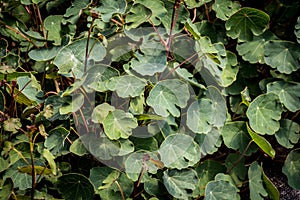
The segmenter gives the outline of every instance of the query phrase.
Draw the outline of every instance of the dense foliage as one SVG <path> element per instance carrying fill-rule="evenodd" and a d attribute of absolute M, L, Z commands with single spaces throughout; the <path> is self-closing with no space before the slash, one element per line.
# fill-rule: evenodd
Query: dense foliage
<path fill-rule="evenodd" d="M 250 199 L 257 200 L 266 198 L 279 199 L 280 194 L 271 170 L 281 173 L 288 187 L 300 191 L 300 147 L 299 143 L 300 83 L 300 30 L 299 1 L 272 1 L 190 0 L 76 0 L 72 1 L 58 0 L 2 0 L 0 18 L 0 153 L 0 199 L 152 199 Z"/>

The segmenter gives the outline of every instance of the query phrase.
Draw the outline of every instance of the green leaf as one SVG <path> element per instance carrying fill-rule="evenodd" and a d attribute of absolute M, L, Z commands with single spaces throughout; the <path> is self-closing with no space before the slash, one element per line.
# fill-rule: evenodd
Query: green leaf
<path fill-rule="evenodd" d="M 180 117 L 180 112 L 177 107 L 184 108 L 187 104 L 187 102 L 190 96 L 188 86 L 187 84 L 177 79 L 167 79 L 169 80 L 165 80 L 158 82 L 150 92 L 148 97 L 146 101 L 146 103 L 154 109 L 155 113 L 161 116 L 166 117 L 170 114 L 176 117 Z"/>
<path fill-rule="evenodd" d="M 133 153 L 128 156 L 125 162 L 125 170 L 127 175 L 131 180 L 136 181 L 139 179 L 140 174 L 144 171 L 143 177 L 140 178 L 143 178 L 139 181 L 144 182 L 150 177 L 147 178 L 148 174 L 148 172 L 152 174 L 156 174 L 158 169 L 158 168 L 154 163 L 150 161 L 151 159 L 158 160 L 158 158 L 156 154 L 152 152 L 142 151 L 138 151 Z M 150 160 L 146 159 L 149 157 Z"/>
<path fill-rule="evenodd" d="M 30 77 L 31 75 L 31 73 L 25 72 L 15 72 L 11 73 L 8 73 L 6 76 L 6 80 L 8 81 L 15 80 L 19 77 L 26 76 Z M 5 75 L 2 73 L 0 73 L 0 79 L 4 80 Z M 0 69 L 1 71 L 1 66 Z"/>
<path fill-rule="evenodd" d="M 165 138 L 158 151 L 160 155 L 162 161 L 166 167 L 180 169 L 186 168 L 195 164 L 200 160 L 200 155 L 199 153 L 200 149 L 199 145 L 195 142 L 191 136 L 182 134 L 178 133 L 180 134 L 172 134 Z"/>
<path fill-rule="evenodd" d="M 297 38 L 297 41 L 300 45 L 300 15 L 297 19 L 297 22 L 295 26 L 295 34 Z"/>
<path fill-rule="evenodd" d="M 6 65 L 2 65 L 1 67 L 0 65 L 0 70 L 1 74 L 10 74 L 15 72 L 16 71 L 14 67 L 12 66 Z"/>
<path fill-rule="evenodd" d="M 62 37 L 61 38 L 61 33 L 62 29 L 61 28 L 61 23 L 63 19 L 63 16 L 61 15 L 49 15 L 44 21 L 44 26 L 47 31 L 48 31 L 47 38 L 48 40 L 52 40 L 54 41 L 53 45 L 61 45 Z"/>
<path fill-rule="evenodd" d="M 6 102 L 5 97 L 2 91 L 0 91 L 0 111 L 4 112 L 3 111 L 5 110 Z"/>
<path fill-rule="evenodd" d="M 71 144 L 70 148 L 70 152 L 74 153 L 75 155 L 82 156 L 86 154 L 88 154 L 88 152 L 85 147 L 80 138 L 78 138 Z"/>
<path fill-rule="evenodd" d="M 213 0 L 184 0 L 184 1 L 188 7 L 189 9 L 199 7 L 203 5 L 212 1 Z"/>
<path fill-rule="evenodd" d="M 253 37 L 253 40 L 249 41 L 245 41 L 244 43 L 239 43 L 236 48 L 236 49 L 238 52 L 238 54 L 242 56 L 243 60 L 248 61 L 254 64 L 258 62 L 262 64 L 266 63 L 265 62 L 264 57 L 264 51 L 266 42 L 273 39 L 277 39 L 276 38 L 271 32 L 265 31 L 262 35 Z"/>
<path fill-rule="evenodd" d="M 253 35 L 257 36 L 262 34 L 268 27 L 268 26 L 270 19 L 269 15 L 262 11 L 257 9 L 248 7 L 244 7 L 230 16 L 225 25 L 227 31 L 227 35 L 230 37 L 234 39 L 238 38 L 239 41 L 250 41 L 253 39 Z"/>
<path fill-rule="evenodd" d="M 118 156 L 122 156 L 127 155 L 135 150 L 135 146 L 134 145 L 130 140 L 126 139 L 121 139 L 119 140 L 120 146 L 120 150 L 118 154 Z"/>
<path fill-rule="evenodd" d="M 168 170 L 164 171 L 163 176 L 163 178 L 164 184 L 168 192 L 174 197 L 180 199 L 189 199 L 192 195 L 192 191 L 196 189 L 196 186 L 198 182 L 198 179 L 197 174 L 194 170 L 190 169 L 185 169 L 183 170 Z"/>
<path fill-rule="evenodd" d="M 137 28 L 139 26 L 143 23 L 149 20 L 151 16 L 151 10 L 140 4 L 135 4 L 135 5 L 131 7 L 130 11 L 126 16 L 126 20 L 125 18 L 126 24 L 126 29 L 129 30 L 133 28 Z"/>
<path fill-rule="evenodd" d="M 292 187 L 297 190 L 300 190 L 300 184 L 299 186 L 300 178 L 300 150 L 299 148 L 291 151 L 288 155 L 284 163 L 284 165 L 282 169 L 282 172 L 287 176 L 288 180 L 288 184 Z"/>
<path fill-rule="evenodd" d="M 161 181 L 161 180 L 155 178 L 151 178 L 150 180 L 144 183 L 144 188 L 147 193 L 151 195 L 159 197 L 163 197 L 164 194 L 165 196 L 166 191 L 165 193 L 164 187 Z M 157 200 L 159 200 L 158 198 Z"/>
<path fill-rule="evenodd" d="M 201 157 L 206 155 L 215 153 L 221 145 L 222 143 L 221 134 L 219 129 L 213 128 L 209 133 L 205 134 L 197 134 L 195 138 L 195 141 L 199 144 L 200 148 Z"/>
<path fill-rule="evenodd" d="M 0 40 L 0 59 L 1 59 L 7 55 L 7 51 L 8 43 L 6 39 L 2 38 Z"/>
<path fill-rule="evenodd" d="M 205 89 L 205 86 L 199 83 L 198 82 L 194 77 L 193 74 L 190 73 L 187 69 L 183 68 L 177 68 L 175 72 L 176 72 L 178 76 L 184 80 L 189 82 L 189 83 L 202 89 Z M 174 66 L 175 69 L 179 64 L 177 62 Z"/>
<path fill-rule="evenodd" d="M 267 85 L 267 90 L 268 94 L 270 92 L 277 94 L 279 97 L 280 102 L 283 103 L 286 108 L 293 112 L 295 112 L 300 109 L 300 83 L 294 82 L 276 81 L 277 82 L 272 82 Z"/>
<path fill-rule="evenodd" d="M 231 52 L 227 51 L 227 62 L 225 67 L 223 71 L 222 70 L 221 79 L 222 85 L 223 87 L 227 87 L 233 83 L 237 78 L 238 70 L 239 72 L 239 67 L 237 62 L 237 58 L 235 54 Z"/>
<path fill-rule="evenodd" d="M 230 0 L 216 0 L 212 6 L 212 9 L 216 12 L 216 16 L 220 19 L 224 20 L 224 21 L 228 20 L 229 17 L 234 13 L 239 10 L 240 6 L 241 7 L 239 3 L 237 2 L 233 2 Z"/>
<path fill-rule="evenodd" d="M 137 4 L 141 4 L 147 8 L 151 11 L 151 18 L 150 16 L 151 23 L 153 23 L 155 25 L 159 25 L 160 23 L 161 18 L 162 18 L 166 15 L 167 11 L 164 5 L 163 1 L 159 0 L 154 0 L 150 1 L 144 0 L 136 0 L 135 3 Z"/>
<path fill-rule="evenodd" d="M 35 49 L 31 50 L 28 55 L 29 55 L 30 58 L 36 61 L 48 61 L 54 58 L 57 54 L 60 48 L 58 47 L 50 47 L 52 48 L 47 48 Z"/>
<path fill-rule="evenodd" d="M 247 170 L 245 166 L 245 158 L 240 159 L 241 155 L 239 154 L 235 154 L 229 153 L 227 157 L 226 158 L 225 163 L 227 170 L 230 170 L 229 174 L 235 185 L 239 186 L 239 187 L 243 185 L 243 181 L 245 180 L 247 174 Z M 240 161 L 237 163 L 235 162 Z"/>
<path fill-rule="evenodd" d="M 194 102 L 189 106 L 187 113 L 187 125 L 193 132 L 198 133 L 203 133 L 207 134 L 211 131 L 213 127 L 221 127 L 224 125 L 226 118 L 226 103 L 224 99 L 218 89 L 210 85 L 205 93 L 204 91 L 205 96 Z"/>
<path fill-rule="evenodd" d="M 248 172 L 249 182 L 250 194 L 250 198 L 252 199 L 259 200 L 263 200 L 268 194 L 264 187 L 262 177 L 262 170 L 261 168 L 255 160 L 250 166 Z"/>
<path fill-rule="evenodd" d="M 215 115 L 212 101 L 208 99 L 200 98 L 199 100 L 192 103 L 189 107 L 187 113 L 187 125 L 193 132 L 198 133 L 202 133 L 206 134 L 210 132 L 211 131 L 214 124 L 214 119 Z"/>
<path fill-rule="evenodd" d="M 276 187 L 266 175 L 264 172 L 262 167 L 261 167 L 263 179 L 264 183 L 266 187 L 267 188 L 265 188 L 268 193 L 270 198 L 273 200 L 280 200 L 280 194 L 277 188 Z"/>
<path fill-rule="evenodd" d="M 0 172 L 2 172 L 9 168 L 9 161 L 4 159 L 5 158 L 0 157 Z"/>
<path fill-rule="evenodd" d="M 66 22 L 62 21 L 65 25 L 67 21 L 68 22 L 75 25 L 79 18 L 82 13 L 82 9 L 86 8 L 92 2 L 89 0 L 75 0 L 71 3 L 73 4 L 67 9 L 65 15 L 64 13 L 64 18 L 66 18 Z"/>
<path fill-rule="evenodd" d="M 210 181 L 206 186 L 205 191 L 205 196 L 204 200 L 215 200 L 217 199 L 224 200 L 222 199 L 226 200 L 230 199 L 235 200 L 240 200 L 240 197 L 238 193 L 239 191 L 233 183 L 229 175 L 219 174 L 218 174 L 215 179 L 214 181 Z"/>
<path fill-rule="evenodd" d="M 85 38 L 76 41 L 62 48 L 58 53 L 53 62 L 58 68 L 59 69 L 59 73 L 67 76 L 71 71 L 72 71 L 77 79 L 81 78 L 84 72 L 84 66 L 86 47 L 87 42 L 87 38 Z M 94 38 L 90 38 L 89 41 L 89 48 L 88 50 L 89 54 L 89 58 L 87 59 L 91 60 L 96 61 L 94 62 L 100 61 L 105 57 L 106 53 L 106 51 L 104 47 L 98 40 Z"/>
<path fill-rule="evenodd" d="M 35 164 L 34 169 L 36 174 L 41 175 L 50 175 L 52 173 L 51 170 L 43 166 L 36 166 Z M 31 165 L 27 165 L 27 166 L 18 167 L 18 172 L 23 173 L 30 174 L 28 175 L 32 176 L 32 167 Z"/>
<path fill-rule="evenodd" d="M 32 176 L 29 175 L 25 173 L 21 173 L 16 169 L 10 169 L 6 171 L 4 176 L 3 178 L 4 180 L 9 177 L 10 178 L 11 178 L 13 182 L 14 188 L 19 188 L 21 190 L 25 190 L 32 187 Z"/>
<path fill-rule="evenodd" d="M 224 143 L 227 147 L 232 149 L 237 150 L 242 154 L 251 140 L 251 137 L 247 134 L 246 123 L 242 121 L 235 121 L 233 122 L 229 122 L 225 124 L 221 131 Z M 257 151 L 257 149 L 256 145 L 252 144 L 251 144 L 249 148 L 245 154 L 248 155 L 252 153 Z"/>
<path fill-rule="evenodd" d="M 51 152 L 47 149 L 44 149 L 42 154 L 43 156 L 47 161 L 51 169 L 51 171 L 53 175 L 57 175 L 57 169 L 56 165 L 55 158 Z"/>
<path fill-rule="evenodd" d="M 300 67 L 300 61 L 299 56 L 298 56 L 300 52 L 298 44 L 293 43 L 289 41 L 273 40 L 275 41 L 268 41 L 265 45 L 264 57 L 265 59 L 266 64 L 267 64 L 273 68 L 276 68 L 279 72 L 287 74 L 291 74 L 292 72 L 297 71 Z"/>
<path fill-rule="evenodd" d="M 63 106 L 59 108 L 59 113 L 62 115 L 72 113 L 74 113 L 80 109 L 84 103 L 84 95 L 81 93 L 76 93 L 78 94 L 74 94 L 71 101 L 68 105 L 63 105 Z"/>
<path fill-rule="evenodd" d="M 50 150 L 53 155 L 57 155 L 60 153 L 62 153 L 62 151 L 65 147 L 65 141 L 68 136 L 70 133 L 68 130 L 62 127 L 58 127 L 58 128 L 53 129 L 49 131 L 49 135 L 46 139 L 44 145 L 44 146 Z"/>
<path fill-rule="evenodd" d="M 100 194 L 101 199 L 109 200 L 114 199 L 112 200 L 117 200 L 122 199 L 122 196 L 119 188 L 118 187 L 118 183 L 122 189 L 123 194 L 124 193 L 125 197 L 129 197 L 133 190 L 133 183 L 125 174 L 108 167 L 95 167 L 91 169 L 90 170 L 90 179 L 96 189 L 96 193 Z M 114 180 L 109 180 L 109 177 L 116 176 L 112 179 Z M 119 176 L 114 175 L 116 174 Z"/>
<path fill-rule="evenodd" d="M 158 55 L 142 55 L 137 53 L 135 54 L 135 58 L 131 60 L 130 65 L 133 70 L 140 74 L 144 76 L 147 75 L 152 76 L 156 73 L 160 73 L 164 71 L 166 67 L 166 59 L 165 52 L 162 52 Z"/>
<path fill-rule="evenodd" d="M 151 119 L 152 115 L 151 117 L 150 115 L 148 119 L 147 116 L 148 118 L 147 114 L 146 116 L 143 116 L 144 111 L 145 101 L 144 93 L 142 93 L 142 94 L 134 98 L 131 98 L 130 102 L 129 111 L 131 113 L 135 115 L 138 115 L 142 117 L 146 117 L 146 118 L 147 119 L 142 119 L 137 117 L 138 120 L 142 120 Z M 163 117 L 157 116 L 161 118 Z"/>
<path fill-rule="evenodd" d="M 182 31 L 183 27 L 184 24 L 189 20 L 190 16 L 189 10 L 185 7 L 187 6 L 182 6 L 178 7 L 176 11 L 177 15 L 175 23 L 172 26 L 172 21 L 174 2 L 170 1 L 164 1 L 165 7 L 165 8 L 167 11 L 162 18 L 160 18 L 163 25 L 167 33 L 170 33 L 170 29 L 173 28 L 172 33 L 173 34 L 179 33 Z M 175 36 L 172 41 L 172 42 L 177 40 Z M 184 41 L 184 39 L 180 37 L 180 41 Z M 185 45 L 188 45 L 190 43 L 185 43 Z M 177 51 L 172 50 L 173 52 L 173 53 Z M 186 53 L 191 53 L 186 51 L 185 51 Z M 183 49 L 180 50 L 184 50 L 184 47 Z M 191 46 L 187 47 L 190 48 L 190 47 Z M 184 51 L 180 51 L 183 52 L 185 52 Z"/>
<path fill-rule="evenodd" d="M 62 175 L 62 176 L 58 178 L 57 185 L 58 190 L 62 195 L 64 199 L 69 200 L 79 199 L 84 200 L 89 200 L 94 198 L 94 188 L 90 180 L 83 175 L 75 173 L 69 173 L 71 174 Z"/>
<path fill-rule="evenodd" d="M 120 151 L 120 143 L 117 141 L 112 141 L 107 138 L 108 137 L 99 136 L 95 134 L 91 133 L 88 133 L 80 137 L 82 141 L 82 142 L 86 148 L 92 155 L 98 159 L 103 160 L 109 160 L 118 155 Z"/>
<path fill-rule="evenodd" d="M 198 184 L 196 188 L 193 192 L 193 197 L 204 196 L 205 194 L 205 188 L 208 183 L 209 182 L 215 179 L 213 178 L 219 173 L 225 173 L 226 171 L 226 167 L 222 164 L 219 162 L 209 159 L 203 162 L 198 166 L 195 169 L 198 175 L 199 179 Z"/>
<path fill-rule="evenodd" d="M 86 85 L 90 88 L 96 91 L 100 92 L 104 92 L 113 88 L 111 85 L 112 78 L 117 77 L 119 76 L 119 72 L 115 69 L 107 65 L 102 64 L 99 64 L 95 65 L 86 72 L 86 79 L 84 83 L 84 85 Z"/>
<path fill-rule="evenodd" d="M 280 128 L 280 124 L 279 121 L 281 118 L 282 108 L 279 102 L 278 96 L 272 93 L 268 93 L 270 94 L 263 94 L 256 97 L 250 104 L 246 113 L 247 116 L 249 120 L 249 123 L 251 127 L 256 133 L 272 135 Z"/>
<path fill-rule="evenodd" d="M 17 133 L 20 128 L 22 127 L 22 123 L 20 122 L 20 118 L 8 118 L 8 119 L 4 121 L 3 126 L 5 131 L 14 132 L 12 133 Z"/>
<path fill-rule="evenodd" d="M 110 20 L 114 14 L 124 14 L 127 6 L 127 2 L 124 0 L 120 0 L 114 1 L 116 0 L 104 0 L 100 2 L 101 4 L 100 6 L 95 8 L 94 11 L 100 13 L 101 17 L 104 22 L 110 22 Z"/>
<path fill-rule="evenodd" d="M 12 179 L 10 178 L 6 178 L 2 185 L 0 187 L 0 199 L 7 200 L 5 199 L 10 199 L 10 198 L 12 194 L 14 189 L 14 185 Z"/>
<path fill-rule="evenodd" d="M 136 118 L 130 113 L 126 113 L 122 110 L 114 110 L 110 112 L 109 113 L 104 120 L 103 123 L 105 133 L 109 139 L 114 140 L 116 140 L 120 138 L 128 138 L 132 133 L 132 129 L 136 128 L 138 126 Z"/>
<path fill-rule="evenodd" d="M 19 89 L 22 93 L 23 94 L 32 101 L 38 102 L 40 103 L 43 101 L 36 97 L 39 92 L 40 90 L 41 92 L 41 87 L 40 85 L 34 76 L 33 77 L 32 73 L 30 78 L 26 76 L 19 77 L 17 78 L 17 82 L 19 86 Z"/>
<path fill-rule="evenodd" d="M 223 86 L 222 75 L 222 73 L 226 66 L 226 64 L 231 64 L 234 64 L 234 59 L 231 55 L 228 62 L 227 61 L 226 55 L 227 57 L 226 50 L 223 43 L 219 43 L 221 42 L 212 44 L 210 38 L 206 36 L 202 37 L 200 37 L 200 39 L 196 41 L 195 46 L 195 50 L 197 51 L 199 59 L 195 66 L 196 68 L 200 73 L 207 85 L 217 85 Z"/>
<path fill-rule="evenodd" d="M 145 85 L 146 87 L 146 81 L 135 76 L 129 75 L 123 75 L 125 76 L 120 76 L 117 80 L 116 86 L 116 91 L 119 97 L 125 98 L 130 97 L 136 97 L 140 95 L 144 90 Z"/>
<path fill-rule="evenodd" d="M 288 119 L 282 119 L 280 122 L 280 128 L 275 134 L 276 139 L 279 144 L 287 148 L 293 148 L 295 144 L 297 144 L 299 140 L 300 136 L 300 132 L 299 134 L 300 129 L 298 124 Z"/>
<path fill-rule="evenodd" d="M 114 111 L 115 109 L 115 108 L 107 103 L 102 103 L 104 104 L 97 105 L 94 109 L 92 113 L 92 121 L 95 123 L 103 123 L 103 122 L 109 113 L 110 112 Z"/>
<path fill-rule="evenodd" d="M 253 141 L 268 155 L 272 158 L 274 158 L 276 153 L 274 149 L 272 147 L 270 143 L 263 137 L 259 135 L 253 131 L 251 129 L 248 124 L 247 122 L 247 128 L 248 132 L 250 135 Z"/>

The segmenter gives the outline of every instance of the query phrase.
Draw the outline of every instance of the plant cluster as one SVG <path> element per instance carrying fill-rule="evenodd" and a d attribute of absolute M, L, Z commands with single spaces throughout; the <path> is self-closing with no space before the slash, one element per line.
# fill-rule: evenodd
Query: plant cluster
<path fill-rule="evenodd" d="M 206 199 L 250 199 L 257 200 L 267 198 L 275 200 L 280 198 L 279 190 L 267 175 L 268 165 L 273 164 L 284 174 L 290 187 L 300 191 L 300 147 L 299 143 L 300 83 L 300 18 L 299 14 L 300 4 L 296 1 L 266 1 L 258 2 L 222 0 L 75 0 L 1 0 L 0 5 L 0 101 L 0 199 L 108 199 Z"/>

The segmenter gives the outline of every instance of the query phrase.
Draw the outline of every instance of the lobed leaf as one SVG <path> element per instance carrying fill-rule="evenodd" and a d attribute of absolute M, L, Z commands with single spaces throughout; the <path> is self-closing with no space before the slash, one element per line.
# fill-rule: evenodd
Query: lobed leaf
<path fill-rule="evenodd" d="M 250 194 L 250 198 L 252 199 L 259 200 L 263 200 L 268 194 L 264 187 L 262 177 L 262 172 L 261 168 L 255 160 L 250 166 L 248 172 L 249 182 Z"/>
<path fill-rule="evenodd" d="M 270 19 L 269 15 L 262 11 L 255 8 L 245 7 L 239 10 L 229 17 L 225 24 L 228 36 L 234 39 L 238 38 L 238 41 L 250 41 L 253 39 L 253 35 L 257 36 L 262 34 L 268 27 Z"/>
<path fill-rule="evenodd" d="M 295 71 L 297 71 L 300 67 L 300 61 L 299 56 L 298 56 L 300 52 L 298 44 L 294 44 L 294 43 L 287 41 L 276 40 L 272 41 L 268 41 L 265 45 L 264 57 L 266 64 L 267 64 L 273 68 L 277 69 L 280 72 L 286 74 L 290 74 Z"/>
<path fill-rule="evenodd" d="M 184 108 L 187 104 L 187 102 L 190 97 L 189 89 L 187 84 L 177 79 L 169 79 L 158 82 L 150 92 L 148 97 L 146 101 L 146 103 L 154 109 L 155 113 L 161 116 L 166 117 L 170 114 L 176 117 L 180 117 L 180 112 L 177 107 Z"/>
<path fill-rule="evenodd" d="M 300 84 L 295 82 L 277 81 L 276 82 L 272 82 L 268 84 L 267 85 L 267 92 L 276 94 L 279 96 L 279 100 L 283 103 L 286 108 L 292 112 L 295 112 L 300 109 Z"/>
<path fill-rule="evenodd" d="M 297 190 L 300 190 L 300 154 L 300 150 L 299 148 L 291 151 L 288 155 L 284 163 L 284 165 L 282 169 L 282 172 L 287 176 L 288 180 L 288 184 L 292 187 Z"/>
<path fill-rule="evenodd" d="M 272 135 L 280 128 L 280 124 L 279 121 L 281 118 L 282 108 L 279 102 L 279 100 L 278 96 L 272 93 L 267 93 L 269 94 L 263 94 L 256 97 L 250 104 L 246 113 L 247 116 L 249 120 L 249 123 L 251 127 L 256 133 Z"/>

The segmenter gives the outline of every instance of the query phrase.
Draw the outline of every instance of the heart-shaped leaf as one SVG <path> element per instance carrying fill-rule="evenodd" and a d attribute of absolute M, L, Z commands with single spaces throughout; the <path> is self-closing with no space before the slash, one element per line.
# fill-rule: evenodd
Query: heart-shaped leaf
<path fill-rule="evenodd" d="M 251 140 L 251 137 L 247 134 L 246 123 L 242 121 L 237 121 L 233 122 L 230 122 L 226 123 L 224 127 L 222 129 L 222 134 L 224 143 L 227 147 L 232 149 L 237 150 L 241 153 L 243 153 L 246 148 Z M 252 144 L 245 153 L 247 155 L 251 154 L 253 152 L 257 151 L 257 149 L 256 145 Z"/>
<path fill-rule="evenodd" d="M 288 41 L 275 40 L 273 41 L 268 41 L 265 45 L 264 57 L 266 64 L 270 65 L 272 68 L 276 68 L 279 72 L 287 74 L 291 74 L 292 72 L 297 71 L 300 67 L 300 60 L 298 55 L 300 54 L 299 45 Z"/>
<path fill-rule="evenodd" d="M 124 14 L 125 11 L 127 6 L 127 2 L 124 0 L 116 0 L 118 1 L 112 0 L 104 0 L 100 2 L 101 4 L 100 6 L 94 9 L 94 11 L 99 13 L 101 16 L 101 17 L 104 22 L 110 22 L 110 20 L 114 14 Z"/>
<path fill-rule="evenodd" d="M 48 40 L 52 40 L 54 41 L 54 45 L 61 45 L 62 38 L 61 35 L 61 23 L 63 19 L 63 16 L 61 15 L 49 15 L 44 21 L 44 26 L 47 31 L 48 31 L 47 38 Z"/>
<path fill-rule="evenodd" d="M 257 9 L 248 7 L 244 7 L 239 10 L 232 15 L 230 17 L 226 22 L 225 26 L 227 31 L 227 35 L 230 37 L 234 39 L 238 38 L 239 41 L 250 41 L 253 39 L 253 35 L 257 36 L 262 34 L 268 27 L 268 26 L 270 19 L 269 15 L 262 11 Z"/>
<path fill-rule="evenodd" d="M 158 151 L 161 157 L 161 161 L 163 162 L 166 167 L 180 169 L 186 168 L 195 164 L 200 160 L 200 155 L 199 153 L 200 149 L 199 145 L 195 142 L 194 141 L 192 137 L 187 135 L 181 134 L 172 134 L 167 137 L 163 142 L 160 147 Z"/>
<path fill-rule="evenodd" d="M 187 125 L 193 132 L 198 133 L 204 133 L 206 134 L 211 131 L 213 127 L 221 127 L 224 125 L 226 116 L 226 104 L 224 99 L 218 89 L 214 87 L 208 87 L 207 91 L 204 93 L 206 96 L 192 103 L 191 104 L 188 109 L 187 114 Z"/>
<path fill-rule="evenodd" d="M 129 75 L 124 75 L 126 76 L 121 76 L 117 79 L 116 86 L 116 91 L 119 97 L 125 98 L 130 97 L 135 97 L 140 95 L 144 90 L 145 84 L 146 86 L 146 81 L 135 76 Z"/>
<path fill-rule="evenodd" d="M 195 141 L 199 144 L 200 148 L 201 157 L 206 155 L 208 154 L 212 154 L 217 151 L 220 146 L 221 146 L 222 142 L 220 130 L 213 128 L 209 133 L 205 134 L 197 134 L 195 138 Z"/>
<path fill-rule="evenodd" d="M 176 117 L 180 117 L 180 112 L 177 107 L 184 108 L 187 104 L 187 102 L 190 96 L 188 86 L 186 83 L 177 79 L 167 79 L 169 80 L 164 80 L 157 83 L 154 88 L 150 91 L 149 95 L 146 101 L 148 105 L 152 107 L 157 114 L 161 116 L 166 117 L 170 114 Z"/>
<path fill-rule="evenodd" d="M 272 135 L 278 130 L 280 126 L 279 121 L 281 118 L 282 108 L 279 102 L 279 100 L 278 96 L 272 93 L 268 93 L 270 94 L 263 94 L 256 97 L 250 104 L 246 113 L 246 114 L 249 119 L 249 123 L 251 127 L 256 133 Z"/>
<path fill-rule="evenodd" d="M 236 2 L 232 2 L 231 0 L 216 0 L 213 5 L 212 8 L 216 13 L 216 16 L 221 19 L 225 21 L 234 13 L 239 10 L 240 6 L 240 4 Z"/>
<path fill-rule="evenodd" d="M 293 148 L 295 144 L 299 141 L 300 135 L 299 131 L 300 131 L 299 125 L 295 122 L 292 121 L 288 119 L 282 119 L 280 122 L 280 128 L 275 134 L 276 139 L 278 143 L 287 148 Z"/>
<path fill-rule="evenodd" d="M 44 146 L 50 150 L 53 155 L 58 155 L 58 154 L 63 152 L 63 150 L 67 148 L 66 147 L 65 141 L 67 138 L 70 132 L 66 129 L 62 127 L 58 127 L 49 131 L 48 135 L 49 135 L 46 139 Z"/>
<path fill-rule="evenodd" d="M 229 175 L 222 174 L 218 174 L 215 179 L 214 181 L 210 181 L 206 186 L 205 191 L 205 196 L 204 200 L 216 200 L 214 199 L 226 200 L 230 199 L 235 200 L 239 200 L 240 198 L 239 193 L 238 195 L 239 190 L 237 188 L 234 184 L 232 180 Z"/>
<path fill-rule="evenodd" d="M 300 190 L 300 184 L 299 186 L 300 180 L 300 149 L 293 149 L 288 155 L 285 161 L 284 165 L 282 169 L 282 172 L 287 176 L 289 185 L 297 190 Z"/>
<path fill-rule="evenodd" d="M 196 188 L 193 192 L 193 196 L 196 197 L 200 195 L 200 196 L 204 196 L 205 194 L 205 188 L 208 183 L 209 182 L 215 179 L 213 178 L 219 173 L 225 173 L 226 171 L 226 167 L 222 164 L 219 162 L 209 159 L 203 162 L 198 166 L 195 169 L 198 175 L 199 179 L 199 180 L 198 184 Z"/>
<path fill-rule="evenodd" d="M 87 38 L 84 38 L 71 43 L 60 50 L 55 58 L 53 62 L 58 68 L 60 74 L 67 75 L 72 71 L 77 79 L 80 79 L 83 75 L 85 68 L 84 64 L 85 60 L 85 55 L 87 42 Z M 104 47 L 97 39 L 91 38 L 89 40 L 89 50 L 88 48 L 89 56 L 88 60 L 100 61 L 103 59 L 106 54 L 106 51 Z"/>
<path fill-rule="evenodd" d="M 60 49 L 61 48 L 55 47 L 51 47 L 53 48 L 49 48 L 35 49 L 31 50 L 28 55 L 29 55 L 30 58 L 37 61 L 48 61 L 54 58 L 57 54 Z"/>
<path fill-rule="evenodd" d="M 94 188 L 92 184 L 88 178 L 81 174 L 73 173 L 69 173 L 71 174 L 66 174 L 59 177 L 58 180 L 57 185 L 58 191 L 62 194 L 63 198 L 67 200 L 78 199 L 85 200 L 89 200 L 94 198 Z"/>
<path fill-rule="evenodd" d="M 5 120 L 3 126 L 5 131 L 14 132 L 12 133 L 17 133 L 20 128 L 22 127 L 22 122 L 21 124 L 20 118 L 7 118 L 9 119 Z"/>
<path fill-rule="evenodd" d="M 276 39 L 276 36 L 275 36 L 270 32 L 267 31 L 262 34 L 263 35 L 255 36 L 254 35 L 253 40 L 249 41 L 246 41 L 243 43 L 238 44 L 236 48 L 238 52 L 242 57 L 245 61 L 249 61 L 251 63 L 256 63 L 258 62 L 263 64 L 264 62 L 265 64 L 264 55 L 264 51 L 266 42 L 273 39 Z"/>
<path fill-rule="evenodd" d="M 268 93 L 271 92 L 278 95 L 280 100 L 282 104 L 283 103 L 286 108 L 293 112 L 295 112 L 300 109 L 300 84 L 295 82 L 275 81 L 277 82 L 272 82 L 267 85 L 267 91 Z"/>
<path fill-rule="evenodd" d="M 156 73 L 160 73 L 164 71 L 166 67 L 166 60 L 165 53 L 163 52 L 159 55 L 146 55 L 136 54 L 135 56 L 136 58 L 131 60 L 131 68 L 138 73 L 144 76 L 147 75 L 152 76 Z"/>
<path fill-rule="evenodd" d="M 114 110 L 110 112 L 109 113 L 104 120 L 103 123 L 105 133 L 109 139 L 114 140 L 116 140 L 120 138 L 128 138 L 132 133 L 132 129 L 136 128 L 138 126 L 137 121 L 132 114 L 128 113 L 126 113 L 122 110 Z"/>
<path fill-rule="evenodd" d="M 192 196 L 192 191 L 196 189 L 196 184 L 198 183 L 198 179 L 197 174 L 194 170 L 190 169 L 185 169 L 183 170 L 168 170 L 164 171 L 163 179 L 165 187 L 172 196 L 179 199 L 183 199 L 187 200 L 188 198 Z"/>
<path fill-rule="evenodd" d="M 245 158 L 239 158 L 242 156 L 239 153 L 235 154 L 230 153 L 226 158 L 225 162 L 226 168 L 227 166 L 227 171 L 229 171 L 229 175 L 230 175 L 234 183 L 238 186 L 242 186 L 244 180 L 245 180 L 247 173 L 247 169 L 245 165 Z M 239 161 L 238 163 L 236 162 Z"/>

